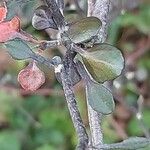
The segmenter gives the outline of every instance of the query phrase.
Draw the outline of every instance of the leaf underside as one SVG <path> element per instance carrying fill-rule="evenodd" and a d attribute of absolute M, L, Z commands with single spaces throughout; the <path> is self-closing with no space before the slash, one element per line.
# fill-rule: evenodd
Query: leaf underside
<path fill-rule="evenodd" d="M 15 40 L 11 40 L 7 42 L 4 43 L 6 44 L 4 44 L 8 52 L 12 57 L 13 58 L 18 60 L 22 60 L 30 58 L 35 54 L 27 44 L 22 40 L 18 39 L 13 39 Z"/>
<path fill-rule="evenodd" d="M 86 88 L 86 94 L 88 101 L 89 105 L 96 111 L 103 114 L 109 114 L 113 111 L 115 106 L 114 102 L 113 97 L 109 90 L 104 87 L 103 85 L 102 85 L 91 81 L 87 83 Z"/>

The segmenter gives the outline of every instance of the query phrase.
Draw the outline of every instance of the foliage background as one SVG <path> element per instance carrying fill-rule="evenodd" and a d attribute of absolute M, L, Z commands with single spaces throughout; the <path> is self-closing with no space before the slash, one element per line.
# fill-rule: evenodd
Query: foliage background
<path fill-rule="evenodd" d="M 0 54 L 0 150 L 71 150 L 75 148 L 76 142 L 76 138 L 75 134 L 64 98 L 61 86 L 56 80 L 53 71 L 41 66 L 41 68 L 46 72 L 47 82 L 37 92 L 33 93 L 28 92 L 21 89 L 17 81 L 17 74 L 22 68 L 28 64 L 28 62 L 22 61 L 13 61 L 8 54 L 1 47 Z M 122 11 L 122 15 L 113 20 L 113 21 L 110 25 L 107 42 L 112 44 L 121 49 L 124 54 L 126 61 L 126 66 L 121 76 L 112 82 L 109 83 L 113 90 L 113 92 L 116 102 L 116 108 L 113 114 L 104 118 L 103 125 L 104 141 L 108 143 L 118 142 L 130 136 L 145 136 L 150 137 L 150 60 L 150 52 L 149 54 L 150 46 L 150 4 L 147 0 L 137 8 L 129 12 Z M 15 3 L 12 2 L 9 6 L 10 16 L 17 13 L 21 18 L 23 29 L 40 39 L 44 39 L 49 38 L 45 31 L 38 31 L 33 28 L 31 24 L 31 18 L 33 14 L 33 10 L 40 4 L 36 1 L 32 1 L 27 4 Z M 75 92 L 83 119 L 86 126 L 88 129 L 88 123 L 84 90 L 82 82 L 81 82 L 75 86 Z M 66 1 L 67 5 L 67 10 L 66 15 L 68 20 L 77 18 L 77 12 L 76 12 L 72 1 Z M 43 54 L 50 57 L 56 55 L 60 55 L 64 53 L 64 48 L 60 46 L 60 49 L 50 49 Z M 55 31 L 46 32 L 55 35 Z M 140 94 L 143 98 L 139 99 Z M 86 8 L 84 4 L 82 8 Z"/>

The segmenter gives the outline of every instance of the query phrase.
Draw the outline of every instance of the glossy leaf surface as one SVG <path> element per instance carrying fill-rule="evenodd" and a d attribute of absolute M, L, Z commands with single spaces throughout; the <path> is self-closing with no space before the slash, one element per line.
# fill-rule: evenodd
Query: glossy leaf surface
<path fill-rule="evenodd" d="M 101 26 L 101 22 L 98 18 L 94 17 L 88 17 L 86 18 L 85 18 L 81 20 L 71 24 L 67 32 L 67 33 L 69 37 L 72 41 L 72 42 L 77 43 L 79 43 L 89 40 L 96 35 Z"/>
<path fill-rule="evenodd" d="M 100 44 L 95 46 L 80 53 L 82 57 L 83 61 L 84 64 L 88 71 L 91 75 L 95 81 L 102 83 L 105 81 L 114 79 L 115 78 L 120 75 L 122 70 L 124 66 L 124 59 L 121 52 L 116 48 L 108 44 Z"/>
<path fill-rule="evenodd" d="M 19 39 L 14 39 L 16 40 L 12 40 L 5 43 L 5 46 L 8 51 L 8 52 L 14 59 L 21 60 L 30 58 L 35 55 L 34 54 L 34 53 L 28 45 L 23 41 Z"/>
<path fill-rule="evenodd" d="M 103 114 L 109 114 L 113 111 L 115 106 L 114 102 L 113 97 L 109 90 L 104 87 L 103 85 L 102 85 L 91 81 L 87 83 L 86 88 L 86 94 L 88 101 L 89 105 L 96 111 Z"/>

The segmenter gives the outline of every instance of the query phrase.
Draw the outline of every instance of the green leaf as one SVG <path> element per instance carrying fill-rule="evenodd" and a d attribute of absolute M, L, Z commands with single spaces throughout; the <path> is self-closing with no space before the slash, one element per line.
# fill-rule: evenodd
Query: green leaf
<path fill-rule="evenodd" d="M 108 44 L 100 44 L 98 45 L 97 45 L 84 51 L 80 52 L 81 57 L 82 55 L 83 62 L 88 71 L 91 75 L 95 81 L 102 83 L 105 81 L 114 79 L 115 78 L 120 75 L 122 70 L 124 67 L 124 59 L 121 52 L 116 48 Z"/>
<path fill-rule="evenodd" d="M 20 143 L 18 139 L 14 134 L 15 133 L 9 132 L 8 132 L 4 131 L 6 132 L 1 132 L 0 135 L 0 149 L 3 150 L 20 150 L 21 148 L 21 147 Z"/>
<path fill-rule="evenodd" d="M 140 135 L 138 136 L 143 135 L 143 130 L 141 128 L 141 122 L 142 121 L 143 125 L 144 123 L 146 129 L 149 129 L 150 127 L 150 121 L 149 117 L 150 113 L 150 110 L 145 108 L 144 110 L 143 108 L 142 115 L 142 119 L 141 121 L 140 121 L 138 120 L 137 119 L 134 115 L 133 119 L 132 117 L 128 124 L 127 130 L 130 135 Z"/>
<path fill-rule="evenodd" d="M 91 81 L 87 83 L 86 88 L 86 94 L 88 101 L 89 105 L 96 111 L 103 114 L 109 114 L 113 111 L 115 106 L 114 102 L 113 97 L 109 90 L 104 87 L 103 85 L 102 85 Z"/>
<path fill-rule="evenodd" d="M 43 145 L 37 148 L 36 150 L 55 150 L 55 147 L 54 147 L 50 145 L 47 144 Z"/>
<path fill-rule="evenodd" d="M 71 24 L 68 30 L 67 32 L 66 30 L 66 32 L 71 40 L 73 41 L 71 42 L 77 43 L 81 43 L 91 39 L 92 37 L 96 36 L 96 35 L 98 31 L 101 27 L 101 22 L 98 18 L 94 17 L 89 17 L 85 18 L 81 20 Z"/>
<path fill-rule="evenodd" d="M 5 43 L 5 46 L 8 51 L 8 52 L 12 57 L 13 58 L 18 60 L 22 60 L 30 58 L 35 54 L 27 44 L 23 41 L 19 39 L 15 39 L 10 41 L 9 41 Z"/>
<path fill-rule="evenodd" d="M 123 141 L 123 142 L 112 144 L 108 144 L 104 145 L 103 144 L 101 148 L 104 148 L 106 150 L 135 150 L 146 147 L 150 145 L 150 139 L 141 137 L 132 137 L 128 139 Z"/>

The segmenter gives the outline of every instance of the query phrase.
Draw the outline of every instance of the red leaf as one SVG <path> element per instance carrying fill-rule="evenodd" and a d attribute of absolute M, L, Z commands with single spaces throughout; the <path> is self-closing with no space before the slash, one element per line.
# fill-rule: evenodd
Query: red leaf
<path fill-rule="evenodd" d="M 13 39 L 17 37 L 17 33 L 20 29 L 20 21 L 18 17 L 15 17 L 10 21 L 0 23 L 0 42 L 5 42 L 11 39 Z"/>
<path fill-rule="evenodd" d="M 21 70 L 19 74 L 18 75 L 18 81 L 25 90 L 34 91 L 38 89 L 39 87 L 40 89 L 40 86 L 44 84 L 45 80 L 45 76 L 43 72 L 37 67 L 35 62 L 34 61 L 28 65 L 25 69 Z"/>
<path fill-rule="evenodd" d="M 0 7 L 0 22 L 4 21 L 5 17 L 6 19 L 7 12 L 7 8 L 5 7 Z"/>
<path fill-rule="evenodd" d="M 9 22 L 10 24 L 10 26 L 12 30 L 17 31 L 19 32 L 20 30 L 20 19 L 16 16 Z"/>
<path fill-rule="evenodd" d="M 39 43 L 37 39 L 36 39 L 32 36 L 21 30 L 20 25 L 20 20 L 16 15 L 12 20 L 8 21 L 4 21 L 5 17 L 6 19 L 7 12 L 7 8 L 4 2 L 5 7 L 4 5 L 4 7 L 0 7 L 0 43 L 7 42 L 9 40 L 11 40 L 17 38 L 23 39 L 23 40 L 35 43 Z"/>

